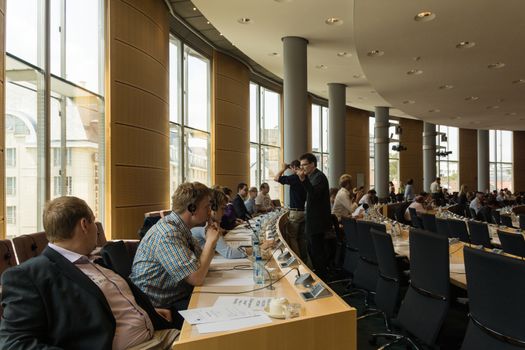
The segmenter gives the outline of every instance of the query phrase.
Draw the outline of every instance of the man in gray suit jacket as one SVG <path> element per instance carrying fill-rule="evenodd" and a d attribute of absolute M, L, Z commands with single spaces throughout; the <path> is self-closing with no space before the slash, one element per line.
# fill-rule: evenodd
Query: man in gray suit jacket
<path fill-rule="evenodd" d="M 327 259 L 325 253 L 325 244 L 324 239 L 325 233 L 331 229 L 331 213 L 329 189 L 328 181 L 324 173 L 317 168 L 317 158 L 311 153 L 306 153 L 299 158 L 300 162 L 300 169 L 296 172 L 307 193 L 305 217 L 305 231 L 308 242 L 308 248 L 310 257 L 316 273 L 321 279 L 327 278 Z"/>

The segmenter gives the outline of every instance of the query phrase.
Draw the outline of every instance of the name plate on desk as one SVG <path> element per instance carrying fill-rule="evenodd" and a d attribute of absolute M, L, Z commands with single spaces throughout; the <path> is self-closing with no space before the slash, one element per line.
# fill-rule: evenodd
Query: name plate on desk
<path fill-rule="evenodd" d="M 333 294 L 321 283 L 314 285 L 309 291 L 305 292 L 301 292 L 300 294 L 305 301 L 310 301 L 330 296 Z"/>
<path fill-rule="evenodd" d="M 291 253 L 287 250 L 283 252 L 276 258 L 280 261 L 288 261 L 291 257 Z"/>
<path fill-rule="evenodd" d="M 291 256 L 287 261 L 280 264 L 280 265 L 282 268 L 294 266 L 298 264 L 298 263 L 295 257 L 293 256 Z"/>

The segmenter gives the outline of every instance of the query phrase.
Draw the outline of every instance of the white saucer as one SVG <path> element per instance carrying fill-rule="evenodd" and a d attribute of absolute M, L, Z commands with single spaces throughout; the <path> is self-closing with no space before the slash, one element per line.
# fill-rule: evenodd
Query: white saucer
<path fill-rule="evenodd" d="M 270 313 L 269 308 L 267 305 L 264 309 L 265 313 L 269 316 L 273 318 L 280 319 L 285 319 L 286 317 L 284 313 L 278 314 L 274 314 Z"/>

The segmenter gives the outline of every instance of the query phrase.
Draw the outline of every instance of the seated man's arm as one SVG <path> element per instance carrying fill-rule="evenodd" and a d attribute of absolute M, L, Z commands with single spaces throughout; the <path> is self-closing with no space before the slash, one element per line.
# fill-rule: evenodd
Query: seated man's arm
<path fill-rule="evenodd" d="M 206 242 L 202 250 L 201 255 L 199 259 L 199 268 L 186 277 L 185 280 L 188 284 L 195 286 L 199 286 L 203 284 L 205 278 L 208 272 L 211 261 L 215 253 L 216 245 L 220 235 L 219 230 L 216 224 L 211 224 L 213 225 L 209 225 L 206 231 Z"/>
<path fill-rule="evenodd" d="M 38 290 L 25 271 L 16 267 L 14 267 L 5 271 L 2 276 L 2 304 L 4 309 L 0 329 L 0 348 L 14 350 L 33 349 L 56 350 L 60 348 L 42 343 L 49 336 L 48 332 L 47 317 L 42 299 Z"/>
<path fill-rule="evenodd" d="M 230 259 L 236 259 L 245 258 L 246 254 L 239 249 L 234 248 L 227 243 L 222 236 L 218 238 L 217 244 L 215 250 L 222 256 L 225 258 Z"/>

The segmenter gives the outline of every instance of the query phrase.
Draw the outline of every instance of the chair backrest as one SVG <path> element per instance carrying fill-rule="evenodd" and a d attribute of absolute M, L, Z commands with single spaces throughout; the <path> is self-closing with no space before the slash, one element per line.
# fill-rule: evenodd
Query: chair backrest
<path fill-rule="evenodd" d="M 470 242 L 470 238 L 468 232 L 466 223 L 462 220 L 450 219 L 449 218 L 448 223 L 450 233 L 450 237 L 457 238 L 464 242 Z"/>
<path fill-rule="evenodd" d="M 160 214 L 157 216 L 146 216 L 144 219 L 143 225 L 138 231 L 138 235 L 141 240 L 144 236 L 145 236 L 149 229 L 155 225 L 161 218 Z"/>
<path fill-rule="evenodd" d="M 360 288 L 370 291 L 375 291 L 377 284 L 377 280 L 379 273 L 375 248 L 370 232 L 371 223 L 364 221 L 358 221 L 356 225 L 358 234 L 358 242 L 359 258 L 357 267 L 354 273 L 353 284 Z"/>
<path fill-rule="evenodd" d="M 275 207 L 279 208 L 281 207 L 281 203 L 279 199 L 275 199 L 271 201 L 274 206 Z"/>
<path fill-rule="evenodd" d="M 497 232 L 499 237 L 502 248 L 506 253 L 522 257 L 525 257 L 525 241 L 523 235 L 520 233 L 512 233 L 499 230 Z"/>
<path fill-rule="evenodd" d="M 368 261 L 373 263 L 377 265 L 377 261 L 375 249 L 372 238 L 370 234 L 370 230 L 372 223 L 363 221 L 358 221 L 356 225 L 358 234 L 358 248 L 360 257 L 364 258 Z"/>
<path fill-rule="evenodd" d="M 494 223 L 499 225 L 500 223 L 501 225 L 501 219 L 500 212 L 497 210 L 491 210 L 491 213 L 494 220 Z"/>
<path fill-rule="evenodd" d="M 393 317 L 399 299 L 400 277 L 394 249 L 391 236 L 374 228 L 371 228 L 370 233 L 374 243 L 377 257 L 379 272 L 379 277 L 377 281 L 376 294 L 374 299 L 377 307 L 384 312 L 389 318 Z"/>
<path fill-rule="evenodd" d="M 475 210 L 473 208 L 469 207 L 468 209 L 470 214 L 470 217 L 474 219 L 477 218 L 477 214 Z"/>
<path fill-rule="evenodd" d="M 338 241 L 340 241 L 344 240 L 344 234 L 343 230 L 341 230 L 339 221 L 336 215 L 335 214 L 331 214 L 331 220 L 334 232 L 336 237 Z"/>
<path fill-rule="evenodd" d="M 490 248 L 492 247 L 491 242 L 490 236 L 487 223 L 485 223 L 474 221 L 469 221 L 468 224 L 470 235 L 471 243 L 477 245 L 483 245 L 483 247 Z"/>
<path fill-rule="evenodd" d="M 408 210 L 409 210 L 410 217 L 412 224 L 412 226 L 418 228 L 423 229 L 424 227 L 422 221 L 417 214 L 417 212 L 415 208 L 410 208 L 409 206 Z"/>
<path fill-rule="evenodd" d="M 394 215 L 395 220 L 404 224 L 406 224 L 408 223 L 404 215 L 406 211 L 406 210 L 411 203 L 409 202 L 403 202 L 399 204 L 395 211 Z"/>
<path fill-rule="evenodd" d="M 19 265 L 20 264 L 29 259 L 36 256 L 40 255 L 47 245 L 48 241 L 46 237 L 45 232 L 40 232 L 36 233 L 23 235 L 13 238 L 13 242 L 18 260 Z"/>
<path fill-rule="evenodd" d="M 421 216 L 421 217 L 425 230 L 437 233 L 436 219 L 435 215 L 426 213 L 422 213 Z"/>
<path fill-rule="evenodd" d="M 523 290 L 525 290 L 525 261 L 510 257 L 468 247 L 464 247 L 464 254 L 465 269 L 468 282 L 467 286 L 469 299 L 470 319 L 469 329 L 463 343 L 463 349 L 478 349 L 482 348 L 501 349 L 515 349 L 522 348 L 525 343 L 525 336 L 522 328 L 525 323 L 525 298 L 523 298 Z M 502 335 L 522 343 L 521 347 L 501 341 Z M 479 327 L 484 331 L 471 332 Z"/>
<path fill-rule="evenodd" d="M 450 234 L 450 232 L 447 219 L 440 218 L 436 218 L 436 233 L 437 233 L 442 236 L 445 237 L 449 238 Z"/>
<path fill-rule="evenodd" d="M 358 236 L 357 231 L 356 220 L 351 218 L 343 218 L 342 221 L 343 228 L 345 236 L 346 244 L 347 248 L 349 248 L 352 250 L 358 251 Z"/>
<path fill-rule="evenodd" d="M 508 227 L 513 228 L 512 220 L 511 216 L 507 215 L 502 215 L 500 216 L 501 224 L 502 224 Z"/>
<path fill-rule="evenodd" d="M 0 276 L 7 268 L 18 265 L 17 264 L 13 246 L 11 241 L 9 240 L 0 240 Z"/>
<path fill-rule="evenodd" d="M 97 227 L 97 247 L 101 247 L 104 246 L 107 242 L 107 241 L 102 223 L 98 222 L 95 222 L 95 223 Z"/>
<path fill-rule="evenodd" d="M 518 216 L 519 218 L 519 223 L 520 229 L 525 229 L 525 214 L 522 214 Z"/>
<path fill-rule="evenodd" d="M 101 249 L 100 253 L 107 267 L 111 269 L 123 277 L 127 278 L 131 273 L 132 261 L 129 254 L 124 241 L 110 241 Z"/>
<path fill-rule="evenodd" d="M 138 240 L 125 240 L 124 243 L 128 252 L 130 259 L 133 262 L 136 252 L 140 243 L 140 241 Z"/>
<path fill-rule="evenodd" d="M 398 316 L 399 323 L 412 334 L 427 344 L 434 344 L 449 308 L 449 246 L 447 237 L 426 231 L 411 228 L 409 235 L 410 243 L 410 274 L 411 279 L 410 286 L 401 305 Z"/>

